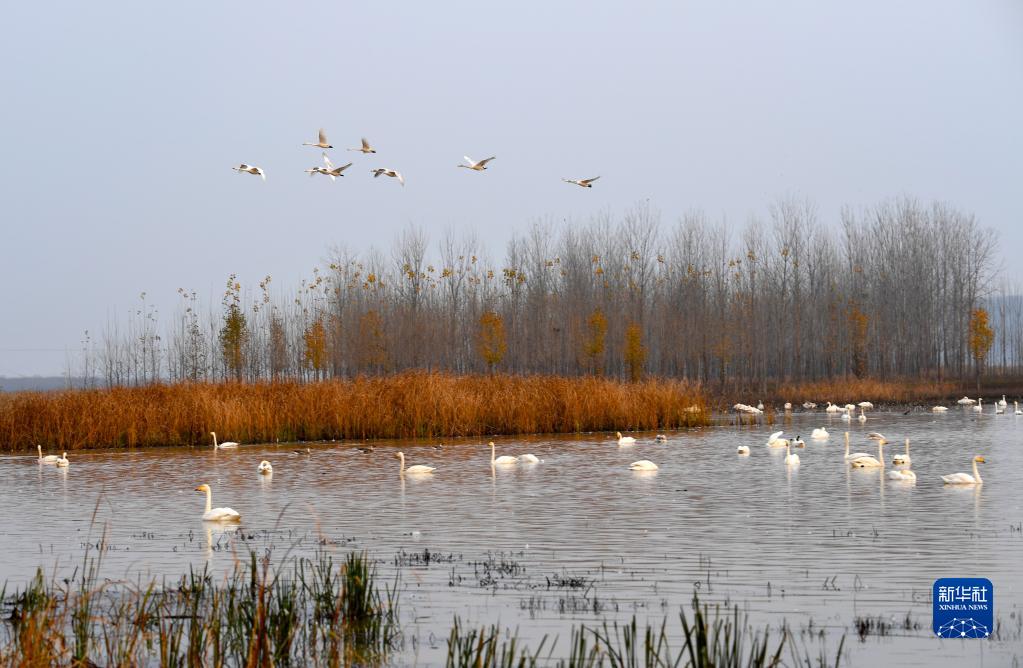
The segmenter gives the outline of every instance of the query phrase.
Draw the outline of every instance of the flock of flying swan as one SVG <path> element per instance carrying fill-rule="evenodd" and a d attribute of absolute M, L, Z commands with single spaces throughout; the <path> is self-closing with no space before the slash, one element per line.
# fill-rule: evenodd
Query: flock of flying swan
<path fill-rule="evenodd" d="M 850 433 L 845 431 L 844 461 L 851 468 L 885 469 L 884 446 L 889 442 L 885 436 L 877 432 L 868 433 L 867 438 L 877 443 L 877 456 L 864 452 L 850 453 Z M 229 507 L 212 508 L 212 488 L 207 484 L 201 484 L 194 489 L 207 495 L 202 520 L 214 522 L 240 522 L 241 514 Z M 799 467 L 800 457 L 791 449 L 805 447 L 805 441 L 798 436 L 785 439 L 783 430 L 771 434 L 765 444 L 769 448 L 785 448 L 784 466 Z M 885 473 L 888 480 L 916 482 L 917 477 L 911 468 L 910 441 L 906 437 L 903 452 L 892 456 L 893 469 Z M 959 472 L 941 476 L 943 483 L 949 485 L 981 485 L 983 480 L 978 469 L 978 463 L 985 463 L 984 457 L 978 455 L 972 458 L 972 473 Z M 497 455 L 495 442 L 489 442 L 491 467 L 543 463 L 542 459 L 530 453 L 519 455 Z M 406 466 L 405 454 L 399 451 L 394 456 L 400 460 L 399 475 L 428 475 L 436 471 L 436 467 L 420 464 Z M 865 409 L 874 406 L 869 402 L 839 406 L 828 402 L 825 412 L 850 415 L 854 407 L 860 409 L 860 418 L 865 419 Z M 66 451 L 61 455 L 43 455 L 42 445 L 37 445 L 39 463 L 65 468 L 69 466 Z M 632 471 L 656 471 L 660 467 L 650 460 L 638 460 L 627 466 Z M 231 441 L 218 442 L 216 433 L 210 431 L 213 450 L 238 449 L 239 443 Z M 625 449 L 638 443 L 635 437 L 616 432 L 617 445 Z M 982 412 L 982 401 L 964 397 L 956 403 L 977 412 Z M 762 402 L 755 407 L 737 403 L 734 410 L 750 413 L 761 413 L 764 409 Z M 832 435 L 823 427 L 813 429 L 811 439 L 815 441 L 827 440 Z M 272 476 L 273 468 L 269 460 L 262 460 L 257 469 L 258 474 Z M 1008 405 L 1004 394 L 1002 399 L 995 402 L 996 413 L 1004 413 Z M 749 445 L 742 444 L 737 447 L 737 454 L 741 456 L 752 455 Z M 657 434 L 654 440 L 659 444 L 667 441 L 667 435 Z M 1018 402 L 1013 401 L 1014 415 L 1023 415 Z M 931 411 L 937 413 L 947 412 L 948 407 L 934 406 Z M 811 401 L 802 405 L 810 411 L 817 406 Z M 363 452 L 373 452 L 373 446 L 366 446 L 358 449 Z M 790 412 L 792 405 L 786 402 L 785 410 Z M 311 450 L 307 449 L 296 453 L 309 454 Z M 320 142 L 325 144 L 325 138 L 321 133 Z M 364 142 L 364 149 L 370 148 Z"/>
<path fill-rule="evenodd" d="M 352 166 L 352 162 L 335 167 L 326 151 L 335 147 L 328 141 L 325 130 L 321 128 L 318 132 L 317 142 L 303 142 L 302 145 L 321 149 L 324 166 L 314 166 L 304 171 L 312 177 L 318 174 L 329 177 L 334 182 L 337 177 L 344 176 L 343 172 Z M 496 155 L 477 161 L 467 156 L 463 156 L 467 164 L 458 164 L 457 167 L 479 172 L 487 170 L 487 164 L 496 159 Z M 370 170 L 375 178 L 384 176 L 397 179 L 401 185 L 405 186 L 405 179 L 401 172 L 394 169 L 383 167 Z M 266 172 L 260 167 L 244 163 L 231 168 L 240 174 L 244 173 L 254 175 L 266 180 Z M 561 179 L 565 182 L 586 188 L 592 188 L 594 181 L 598 180 L 600 176 L 586 179 Z M 377 153 L 366 138 L 361 138 L 361 146 L 346 150 L 359 152 L 365 155 Z"/>

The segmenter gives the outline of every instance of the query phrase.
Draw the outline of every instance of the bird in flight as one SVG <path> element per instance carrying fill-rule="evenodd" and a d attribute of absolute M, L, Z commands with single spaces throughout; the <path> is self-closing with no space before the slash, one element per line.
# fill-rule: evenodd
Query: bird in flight
<path fill-rule="evenodd" d="M 316 174 L 321 174 L 330 177 L 333 182 L 338 176 L 344 176 L 343 171 L 350 167 L 353 163 L 349 162 L 348 164 L 335 168 L 326 153 L 322 153 L 325 167 L 315 167 L 305 170 L 311 177 Z"/>
<path fill-rule="evenodd" d="M 565 182 L 574 184 L 582 187 L 589 188 L 593 188 L 592 183 L 600 178 L 600 176 L 591 178 L 579 180 L 571 179 L 561 179 Z"/>
<path fill-rule="evenodd" d="M 496 158 L 496 155 L 479 161 L 475 161 L 468 156 L 464 156 L 464 159 L 470 164 L 459 164 L 458 167 L 464 168 L 476 171 L 483 171 L 487 169 L 486 164 Z"/>
<path fill-rule="evenodd" d="M 404 178 L 402 174 L 392 169 L 382 168 L 379 168 L 371 170 L 374 175 L 374 179 L 382 175 L 385 176 L 397 178 L 403 187 L 405 184 Z"/>
<path fill-rule="evenodd" d="M 304 142 L 302 146 L 309 146 L 318 147 L 322 149 L 330 149 L 334 147 L 328 143 L 325 133 L 324 129 L 320 128 L 318 135 L 318 142 L 314 143 L 310 142 Z"/>
<path fill-rule="evenodd" d="M 351 151 L 358 151 L 364 154 L 372 153 L 376 153 L 376 150 L 372 148 L 366 138 L 361 138 L 361 147 L 355 148 L 350 148 L 346 150 Z"/>
<path fill-rule="evenodd" d="M 240 173 L 245 172 L 254 175 L 259 175 L 265 182 L 266 178 L 264 171 L 259 167 L 246 164 L 243 163 L 238 166 L 232 168 Z"/>

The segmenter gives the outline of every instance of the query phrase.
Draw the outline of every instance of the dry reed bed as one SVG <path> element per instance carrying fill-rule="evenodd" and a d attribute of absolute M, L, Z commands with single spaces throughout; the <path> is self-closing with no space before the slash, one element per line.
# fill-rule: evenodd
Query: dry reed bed
<path fill-rule="evenodd" d="M 839 404 L 870 401 L 876 404 L 907 404 L 926 401 L 946 401 L 963 393 L 962 383 L 950 381 L 936 381 L 913 379 L 901 379 L 889 381 L 851 378 L 837 378 L 810 382 L 769 384 L 766 391 L 754 389 L 744 391 L 741 397 L 736 397 L 729 393 L 716 399 L 724 407 L 739 402 L 755 404 L 761 400 L 778 408 L 785 402 L 791 402 L 794 407 L 800 407 L 804 401 L 816 402 L 822 408 L 827 400 Z"/>
<path fill-rule="evenodd" d="M 303 384 L 288 382 L 279 383 L 161 384 L 141 387 L 0 394 L 0 450 L 15 451 L 30 449 L 38 443 L 53 451 L 113 447 L 196 445 L 209 443 L 208 431 L 217 431 L 219 438 L 248 442 L 384 438 L 419 438 L 641 429 L 669 429 L 708 424 L 705 397 L 697 385 L 677 380 L 651 379 L 633 384 L 605 378 L 496 375 L 454 375 L 442 373 L 409 372 L 395 375 Z"/>

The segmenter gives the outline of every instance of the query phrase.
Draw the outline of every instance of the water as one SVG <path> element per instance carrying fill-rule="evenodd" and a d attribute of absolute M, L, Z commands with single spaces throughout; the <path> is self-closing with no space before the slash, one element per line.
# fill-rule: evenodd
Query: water
<path fill-rule="evenodd" d="M 665 445 L 642 433 L 636 446 L 621 449 L 608 435 L 498 440 L 498 455 L 534 452 L 544 463 L 490 469 L 487 445 L 462 438 L 438 450 L 425 443 L 379 443 L 371 454 L 359 453 L 352 443 L 312 445 L 312 454 L 294 454 L 295 446 L 245 446 L 233 452 L 208 448 L 72 453 L 70 470 L 38 465 L 33 456 L 0 458 L 4 553 L 0 581 L 21 586 L 41 566 L 49 573 L 70 573 L 106 531 L 102 574 L 109 578 L 176 577 L 191 566 L 226 571 L 249 549 L 274 548 L 274 555 L 367 549 L 386 579 L 400 570 L 402 615 L 407 638 L 401 662 L 435 663 L 444 657 L 444 639 L 455 614 L 476 623 L 501 622 L 534 647 L 544 634 L 557 634 L 564 649 L 572 623 L 613 619 L 674 617 L 697 590 L 704 601 L 738 603 L 756 621 L 824 631 L 831 656 L 844 632 L 853 665 L 1007 665 L 1023 656 L 1021 629 L 1023 606 L 1023 513 L 1023 417 L 950 410 L 948 415 L 873 413 L 867 423 L 849 425 L 820 413 L 795 415 L 788 423 L 752 428 L 726 426 L 672 434 Z M 982 576 L 993 580 L 1002 641 L 944 641 L 932 638 L 930 592 L 934 578 Z M 865 433 L 880 430 L 892 441 L 884 453 L 888 462 L 909 436 L 917 484 L 888 482 L 878 470 L 848 468 L 843 459 L 843 430 L 851 431 L 854 451 L 876 452 Z M 203 481 L 212 485 L 215 506 L 228 505 L 243 513 L 243 526 L 233 533 L 202 525 L 203 495 L 192 490 Z M 767 433 L 781 428 L 806 440 L 796 471 L 783 466 L 784 449 L 765 448 Z M 983 486 L 958 488 L 943 485 L 938 475 L 969 470 L 973 454 L 984 454 Z M 855 617 L 880 617 L 893 625 L 888 635 L 860 640 L 854 628 Z M 398 476 L 397 449 L 404 450 L 409 464 L 426 463 L 438 467 L 430 477 Z M 428 551 L 442 558 L 427 564 L 396 566 L 395 554 Z M 648 458 L 662 467 L 654 474 L 630 472 L 628 463 Z M 272 479 L 256 474 L 257 465 L 264 457 L 274 464 Z M 809 433 L 822 425 L 832 433 L 829 441 L 811 441 Z M 814 655 L 819 636 L 801 635 Z M 751 445 L 749 458 L 735 455 L 740 443 Z"/>

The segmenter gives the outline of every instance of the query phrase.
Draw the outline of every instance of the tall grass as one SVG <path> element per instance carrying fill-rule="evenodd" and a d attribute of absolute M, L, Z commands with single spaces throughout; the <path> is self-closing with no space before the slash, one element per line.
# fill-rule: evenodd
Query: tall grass
<path fill-rule="evenodd" d="M 877 404 L 905 404 L 927 401 L 946 401 L 968 391 L 961 382 L 912 379 L 878 380 L 849 377 L 815 381 L 776 383 L 772 382 L 754 389 L 733 389 L 715 392 L 714 402 L 723 406 L 729 406 L 736 402 L 756 404 L 760 400 L 779 409 L 784 402 L 791 402 L 797 409 L 805 400 L 823 404 L 827 401 L 842 404 L 850 402 L 857 403 L 865 400 Z"/>
<path fill-rule="evenodd" d="M 0 450 L 26 450 L 38 443 L 56 451 L 109 447 L 196 445 L 209 443 L 208 431 L 216 431 L 221 438 L 244 442 L 381 438 L 417 438 L 639 429 L 667 429 L 705 424 L 709 419 L 700 387 L 683 381 L 650 379 L 635 384 L 597 377 L 572 378 L 552 376 L 483 375 L 462 376 L 443 373 L 409 372 L 395 375 L 307 383 L 188 383 L 100 389 L 0 394 Z"/>

